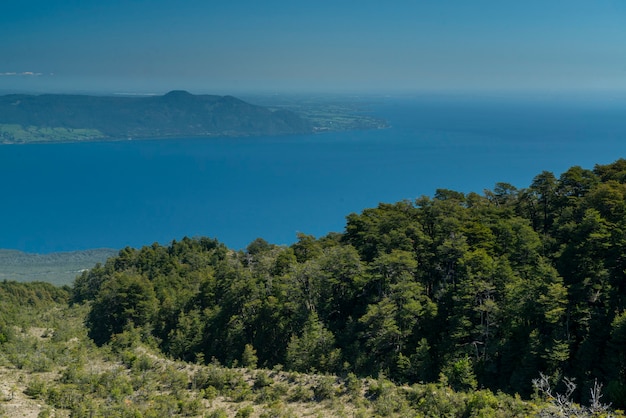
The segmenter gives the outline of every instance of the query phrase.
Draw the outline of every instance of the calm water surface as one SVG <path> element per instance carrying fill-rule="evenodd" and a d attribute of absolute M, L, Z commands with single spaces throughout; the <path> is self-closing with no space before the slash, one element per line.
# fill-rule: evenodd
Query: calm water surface
<path fill-rule="evenodd" d="M 298 231 L 318 236 L 343 229 L 346 214 L 379 204 L 433 194 L 436 188 L 481 192 L 500 181 L 527 188 L 535 175 L 546 169 L 558 175 L 574 164 L 588 168 L 626 156 L 626 101 L 548 102 L 432 99 L 389 99 L 376 105 L 372 112 L 388 120 L 392 126 L 385 130 L 282 137 L 156 140 L 97 143 L 14 145 L 0 145 L 0 177 L 2 181 L 2 202 L 0 206 L 0 247 L 33 252 L 65 251 L 101 247 L 139 246 L 199 235 L 215 237 L 234 248 L 243 248 L 257 236 L 279 244 L 292 244 Z"/>

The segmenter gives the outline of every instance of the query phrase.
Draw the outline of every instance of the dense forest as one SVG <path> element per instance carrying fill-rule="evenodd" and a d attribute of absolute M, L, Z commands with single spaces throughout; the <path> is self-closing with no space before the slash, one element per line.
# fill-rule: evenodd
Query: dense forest
<path fill-rule="evenodd" d="M 433 196 L 387 204 L 348 215 L 345 231 L 318 238 L 301 233 L 293 246 L 275 246 L 259 237 L 243 251 L 235 251 L 211 238 L 184 238 L 167 246 L 156 244 L 139 249 L 125 248 L 115 257 L 76 278 L 70 303 L 90 306 L 86 319 L 89 335 L 99 346 L 115 342 L 119 335 L 132 331 L 173 359 L 230 366 L 284 367 L 288 371 L 361 376 L 383 376 L 398 385 L 437 382 L 458 391 L 487 390 L 529 397 L 537 390 L 537 379 L 544 379 L 558 390 L 571 391 L 575 400 L 588 404 L 595 385 L 602 384 L 603 399 L 617 408 L 626 407 L 626 159 L 588 169 L 576 166 L 557 176 L 545 171 L 537 175 L 529 187 L 520 189 L 503 182 L 481 194 L 439 189 Z"/>

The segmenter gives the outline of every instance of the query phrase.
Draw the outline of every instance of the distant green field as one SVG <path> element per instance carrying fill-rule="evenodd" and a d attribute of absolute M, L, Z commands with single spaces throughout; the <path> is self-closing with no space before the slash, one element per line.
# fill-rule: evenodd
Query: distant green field
<path fill-rule="evenodd" d="M 383 129 L 389 126 L 387 121 L 376 116 L 371 111 L 374 100 L 328 95 L 313 96 L 309 95 L 295 95 L 293 96 L 252 96 L 248 99 L 255 103 L 260 104 L 274 110 L 290 110 L 304 117 L 312 123 L 314 132 Z"/>
<path fill-rule="evenodd" d="M 38 254 L 26 253 L 14 250 L 0 250 L 0 280 L 12 280 L 20 282 L 40 281 L 47 282 L 60 286 L 71 284 L 77 275 L 86 269 L 90 269 L 97 263 L 104 263 L 106 259 L 117 254 L 118 250 L 106 249 L 96 249 L 83 251 L 53 253 L 49 254 Z"/>
<path fill-rule="evenodd" d="M 40 127 L 30 126 L 26 127 L 16 124 L 0 124 L 0 142 L 5 143 L 51 142 L 72 142 L 93 140 L 107 137 L 103 133 L 95 129 L 78 129 L 58 127 Z"/>

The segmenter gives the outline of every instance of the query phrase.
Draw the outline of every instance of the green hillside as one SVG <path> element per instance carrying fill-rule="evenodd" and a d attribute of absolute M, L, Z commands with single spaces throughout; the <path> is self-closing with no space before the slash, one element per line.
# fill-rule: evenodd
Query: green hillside
<path fill-rule="evenodd" d="M 567 399 L 559 404 L 541 394 L 531 401 L 486 390 L 456 392 L 445 382 L 424 384 L 400 385 L 383 375 L 361 378 L 350 372 L 337 375 L 289 371 L 278 365 L 271 369 L 257 367 L 258 358 L 253 348 L 246 345 L 240 363 L 227 368 L 216 360 L 185 362 L 165 356 L 156 346 L 158 342 L 150 338 L 142 329 L 130 327 L 102 347 L 98 347 L 89 339 L 84 323 L 90 305 L 68 305 L 69 292 L 46 283 L 0 282 L 0 417 L 70 417 L 77 418 L 110 417 L 200 417 L 204 418 L 243 417 L 263 418 L 334 417 L 492 417 L 567 416 L 562 413 L 576 413 L 578 417 L 596 416 L 624 417 L 618 412 L 605 413 L 603 404 L 591 408 L 581 407 Z"/>
<path fill-rule="evenodd" d="M 56 95 L 52 94 L 36 95 L 15 94 L 0 96 L 0 142 L 8 143 L 66 141 L 193 136 L 234 136 L 273 135 L 307 133 L 312 131 L 311 123 L 288 110 L 272 111 L 264 107 L 250 104 L 231 96 L 193 95 L 185 91 L 173 91 L 161 96 L 125 97 L 117 96 Z"/>
<path fill-rule="evenodd" d="M 575 166 L 557 176 L 544 170 L 524 189 L 503 182 L 480 194 L 438 189 L 432 197 L 381 205 L 348 215 L 344 232 L 317 238 L 302 233 L 292 246 L 278 246 L 257 238 L 245 250 L 234 251 L 212 238 L 187 238 L 164 245 L 155 244 L 138 249 L 127 248 L 77 277 L 71 289 L 36 283 L 0 282 L 0 373 L 13 384 L 0 387 L 7 399 L 34 400 L 77 416 L 210 416 L 295 417 L 299 416 L 556 417 L 623 416 L 626 398 L 626 159 L 588 169 Z"/>

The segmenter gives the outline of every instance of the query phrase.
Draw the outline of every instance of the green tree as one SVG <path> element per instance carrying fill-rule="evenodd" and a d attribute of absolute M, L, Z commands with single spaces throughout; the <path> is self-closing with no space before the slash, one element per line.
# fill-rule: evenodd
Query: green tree
<path fill-rule="evenodd" d="M 472 360 L 468 357 L 464 357 L 444 365 L 442 372 L 442 382 L 447 383 L 450 387 L 456 391 L 464 392 L 467 391 L 474 391 L 477 387 L 477 381 L 473 369 Z"/>
<path fill-rule="evenodd" d="M 157 307 L 157 299 L 151 282 L 140 274 L 125 273 L 115 273 L 111 279 L 104 283 L 93 304 L 87 319 L 89 330 L 89 336 L 98 344 L 102 344 L 108 341 L 115 334 L 121 333 L 127 325 L 142 326 L 149 325 L 156 313 Z"/>
<path fill-rule="evenodd" d="M 529 189 L 536 202 L 531 204 L 537 205 L 535 215 L 531 218 L 535 230 L 547 233 L 552 225 L 554 218 L 554 207 L 556 202 L 557 180 L 552 172 L 544 171 L 535 177 Z"/>
<path fill-rule="evenodd" d="M 246 344 L 243 352 L 241 358 L 241 362 L 242 366 L 253 369 L 257 368 L 258 359 L 255 348 L 250 344 Z"/>
<path fill-rule="evenodd" d="M 336 371 L 340 363 L 341 357 L 341 350 L 335 347 L 335 339 L 333 334 L 323 326 L 316 313 L 312 312 L 305 324 L 301 334 L 292 336 L 287 348 L 286 361 L 287 367 L 293 370 L 307 372 L 317 371 L 320 372 L 329 372 Z"/>
<path fill-rule="evenodd" d="M 626 310 L 617 315 L 611 324 L 611 330 L 610 339 L 607 356 L 605 362 L 606 372 L 609 378 L 609 393 L 616 406 L 621 408 L 626 406 L 626 398 L 623 396 L 626 395 Z"/>

